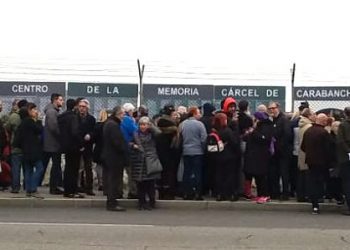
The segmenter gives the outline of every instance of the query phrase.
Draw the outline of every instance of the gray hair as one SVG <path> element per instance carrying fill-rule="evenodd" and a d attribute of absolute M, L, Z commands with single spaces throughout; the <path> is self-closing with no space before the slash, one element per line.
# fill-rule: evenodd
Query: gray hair
<path fill-rule="evenodd" d="M 149 117 L 144 116 L 139 119 L 139 124 L 151 124 L 151 121 Z"/>

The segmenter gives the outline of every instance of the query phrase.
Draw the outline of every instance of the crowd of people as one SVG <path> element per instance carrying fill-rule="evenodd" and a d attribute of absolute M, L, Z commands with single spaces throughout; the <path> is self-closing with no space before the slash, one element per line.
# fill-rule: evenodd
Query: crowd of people
<path fill-rule="evenodd" d="M 61 94 L 53 94 L 41 117 L 36 104 L 23 100 L 15 100 L 10 114 L 1 117 L 0 128 L 1 175 L 0 184 L 4 187 L 11 186 L 11 193 L 19 193 L 22 186 L 28 197 L 41 197 L 37 190 L 42 183 L 50 160 L 52 161 L 49 182 L 50 194 L 59 195 L 69 198 L 83 198 L 87 195 L 95 195 L 93 172 L 97 175 L 98 191 L 102 191 L 107 197 L 107 209 L 113 211 L 124 211 L 117 201 L 123 197 L 123 190 L 128 190 L 127 198 L 138 199 L 139 210 L 149 210 L 156 207 L 156 199 L 171 200 L 180 197 L 186 200 L 201 200 L 205 197 L 213 197 L 218 201 L 236 201 L 242 198 L 264 204 L 272 199 L 287 200 L 294 196 L 299 202 L 311 202 L 313 214 L 320 214 L 319 203 L 327 199 L 333 199 L 340 205 L 348 203 L 344 215 L 350 215 L 350 106 L 344 109 L 346 118 L 341 121 L 323 113 L 315 114 L 310 108 L 308 102 L 302 102 L 297 112 L 293 114 L 286 114 L 281 111 L 279 103 L 272 101 L 266 106 L 261 104 L 255 112 L 250 112 L 249 104 L 245 99 L 238 102 L 231 96 L 221 101 L 221 107 L 218 111 L 211 103 L 206 103 L 201 107 L 175 107 L 171 104 L 167 105 L 155 116 L 149 117 L 147 107 L 142 105 L 137 110 L 131 102 L 109 110 L 101 110 L 97 121 L 89 112 L 89 102 L 86 98 L 68 99 L 65 106 L 66 110 L 61 112 L 64 102 Z M 24 182 L 20 179 L 23 170 Z M 128 178 L 124 179 L 124 171 Z M 256 192 L 251 188 L 256 186 Z M 9 177 L 5 178 L 8 170 Z"/>

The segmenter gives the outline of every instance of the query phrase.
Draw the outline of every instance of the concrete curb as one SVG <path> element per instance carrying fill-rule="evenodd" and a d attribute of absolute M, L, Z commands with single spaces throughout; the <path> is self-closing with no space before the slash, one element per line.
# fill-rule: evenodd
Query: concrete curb
<path fill-rule="evenodd" d="M 157 203 L 157 207 L 161 209 L 180 209 L 184 210 L 188 209 L 203 210 L 249 210 L 272 211 L 308 211 L 312 208 L 310 203 L 300 203 L 291 201 L 285 202 L 287 201 L 282 202 L 274 201 L 263 204 L 256 204 L 255 202 L 247 201 L 239 201 L 235 202 L 225 201 L 220 202 L 214 201 L 194 201 L 172 200 L 167 201 L 163 200 L 159 200 Z M 31 208 L 64 207 L 76 208 L 89 207 L 105 207 L 106 203 L 105 198 L 85 199 L 48 198 L 41 199 L 35 198 L 0 198 L 0 207 L 27 207 Z M 334 203 L 322 203 L 319 208 L 323 211 L 334 211 L 341 212 L 344 206 L 338 206 Z M 133 208 L 137 206 L 137 200 L 133 200 L 121 199 L 120 204 L 128 208 Z"/>

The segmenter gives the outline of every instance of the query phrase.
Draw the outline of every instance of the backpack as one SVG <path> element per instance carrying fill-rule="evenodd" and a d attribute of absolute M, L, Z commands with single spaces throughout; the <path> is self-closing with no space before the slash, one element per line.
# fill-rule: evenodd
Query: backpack
<path fill-rule="evenodd" d="M 216 132 L 213 132 L 209 134 L 207 141 L 207 151 L 210 153 L 218 153 L 223 151 L 225 146 L 223 142 L 219 136 Z"/>

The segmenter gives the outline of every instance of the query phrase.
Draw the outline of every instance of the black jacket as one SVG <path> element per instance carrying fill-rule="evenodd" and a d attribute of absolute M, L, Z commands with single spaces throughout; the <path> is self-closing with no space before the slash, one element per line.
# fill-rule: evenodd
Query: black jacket
<path fill-rule="evenodd" d="M 274 131 L 273 135 L 276 140 L 275 145 L 276 154 L 279 155 L 289 156 L 292 153 L 293 139 L 291 131 L 290 122 L 286 116 L 281 112 L 277 117 L 273 119 L 273 123 Z"/>
<path fill-rule="evenodd" d="M 247 114 L 243 112 L 239 112 L 238 115 L 238 121 L 239 131 L 240 135 L 244 135 L 247 130 L 252 127 L 253 127 L 253 121 L 252 117 L 251 117 Z"/>
<path fill-rule="evenodd" d="M 43 132 L 43 128 L 42 121 L 35 121 L 31 118 L 27 117 L 21 123 L 18 129 L 18 138 L 19 148 L 21 148 L 23 153 L 23 157 L 24 161 L 33 163 L 37 161 L 42 159 L 43 149 L 42 136 Z"/>
<path fill-rule="evenodd" d="M 101 157 L 105 167 L 110 168 L 122 168 L 128 164 L 128 149 L 125 140 L 121 131 L 120 126 L 121 121 L 117 118 L 111 116 L 105 123 L 103 127 L 103 139 L 102 153 Z"/>
<path fill-rule="evenodd" d="M 5 129 L 3 125 L 2 121 L 0 121 L 0 160 L 1 160 L 3 156 L 3 152 L 7 142 L 6 134 Z"/>
<path fill-rule="evenodd" d="M 79 126 L 79 130 L 82 142 L 82 146 L 84 149 L 84 153 L 91 154 L 92 154 L 94 137 L 94 132 L 96 121 L 96 120 L 92 115 L 88 114 L 86 115 L 88 116 L 84 117 L 84 118 L 79 115 L 78 114 Z M 90 141 L 85 141 L 84 138 L 87 134 L 89 134 L 91 138 Z"/>
<path fill-rule="evenodd" d="M 79 124 L 78 117 L 76 113 L 68 110 L 58 116 L 58 124 L 60 132 L 60 144 L 61 150 L 63 153 L 74 152 L 79 152 L 80 148 L 82 144 L 82 139 L 79 132 Z"/>
<path fill-rule="evenodd" d="M 94 133 L 94 139 L 95 145 L 93 151 L 93 161 L 98 164 L 102 164 L 101 153 L 102 155 L 103 139 L 103 130 L 104 122 L 97 122 L 95 126 Z"/>
<path fill-rule="evenodd" d="M 240 148 L 240 141 L 238 133 L 233 132 L 229 127 L 226 128 L 219 131 L 218 130 L 218 134 L 221 139 L 225 145 L 224 150 L 221 152 L 216 154 L 215 158 L 217 159 L 215 160 L 217 168 L 219 168 L 223 165 L 229 165 L 233 167 L 238 167 L 240 156 L 241 155 Z"/>
<path fill-rule="evenodd" d="M 252 133 L 248 134 L 246 138 L 247 140 L 247 144 L 245 153 L 244 158 L 244 172 L 249 174 L 256 175 L 263 175 L 267 174 L 269 163 L 271 156 L 270 146 L 273 132 L 273 126 L 271 120 L 264 120 L 259 122 L 258 122 L 257 126 Z"/>
<path fill-rule="evenodd" d="M 337 138 L 337 157 L 339 164 L 349 163 L 350 159 L 348 154 L 350 153 L 350 120 L 349 118 L 345 120 L 339 125 L 339 128 Z"/>
<path fill-rule="evenodd" d="M 331 136 L 322 125 L 314 124 L 313 126 L 306 130 L 303 139 L 301 146 L 301 149 L 305 152 L 306 156 L 305 163 L 311 168 L 314 166 L 326 168 L 332 166 L 333 161 L 332 146 L 332 141 Z"/>

